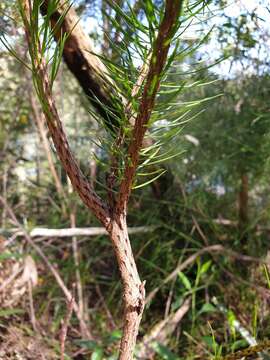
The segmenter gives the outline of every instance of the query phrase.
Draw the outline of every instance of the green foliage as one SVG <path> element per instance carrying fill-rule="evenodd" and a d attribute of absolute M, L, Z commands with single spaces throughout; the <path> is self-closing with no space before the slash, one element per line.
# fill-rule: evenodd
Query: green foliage
<path fill-rule="evenodd" d="M 160 355 L 160 358 L 164 360 L 180 360 L 180 359 L 176 354 L 172 353 L 168 347 L 158 343 L 154 343 L 156 344 L 153 344 L 154 349 L 156 354 Z"/>
<path fill-rule="evenodd" d="M 104 149 L 106 153 L 112 153 L 118 160 L 118 180 L 122 178 L 125 161 L 132 134 L 130 120 L 134 121 L 138 110 L 139 102 L 143 89 L 142 85 L 134 96 L 137 80 L 141 75 L 142 67 L 148 64 L 155 41 L 158 28 L 162 17 L 163 7 L 157 6 L 151 1 L 146 2 L 142 8 L 146 22 L 140 22 L 132 10 L 132 5 L 128 5 L 129 11 L 125 12 L 114 2 L 108 2 L 113 11 L 111 15 L 105 14 L 110 24 L 110 28 L 115 29 L 122 41 L 115 43 L 108 32 L 107 36 L 110 41 L 113 57 L 99 56 L 105 64 L 109 75 L 116 86 L 119 98 L 115 100 L 120 113 L 115 119 L 117 125 L 112 129 L 101 119 L 108 132 L 108 137 L 106 142 L 102 139 Z M 198 105 L 208 99 L 201 99 L 181 105 L 173 100 L 184 91 L 185 80 L 176 83 L 170 73 L 174 68 L 175 63 L 184 62 L 187 57 L 205 41 L 210 34 L 204 35 L 196 42 L 185 49 L 181 49 L 179 38 L 183 32 L 187 29 L 192 16 L 198 15 L 204 11 L 206 4 L 200 0 L 189 5 L 185 4 L 180 21 L 171 35 L 173 51 L 170 55 L 161 79 L 154 79 L 154 83 L 162 80 L 162 84 L 157 95 L 157 103 L 150 120 L 147 137 L 151 138 L 152 145 L 144 148 L 141 152 L 141 162 L 138 169 L 137 180 L 134 185 L 135 189 L 145 186 L 158 179 L 164 173 L 164 169 L 148 170 L 157 164 L 162 163 L 179 155 L 182 151 L 176 152 L 172 150 L 166 152 L 162 150 L 164 146 L 174 140 L 179 134 L 184 123 L 189 122 L 188 111 L 189 107 Z M 123 134 L 124 147 L 120 150 L 115 141 L 116 133 Z M 128 105 L 130 111 L 126 112 L 126 107 L 120 107 L 123 97 Z M 112 115 L 111 109 L 100 103 L 106 113 Z M 115 14 L 121 14 L 121 23 L 117 23 Z M 147 177 L 147 181 L 141 181 L 140 177 Z M 106 163 L 100 158 L 100 162 L 106 167 Z M 152 171 L 154 176 L 149 176 Z"/>
<path fill-rule="evenodd" d="M 268 271 L 251 262 L 247 263 L 223 253 L 205 253 L 193 261 L 171 281 L 163 282 L 178 265 L 206 246 L 220 243 L 238 253 L 261 257 L 268 251 L 268 234 L 261 229 L 269 225 L 269 113 L 268 109 L 269 87 L 269 74 L 260 72 L 221 77 L 213 74 L 212 62 L 202 62 L 199 56 L 216 33 L 200 22 L 209 4 L 203 1 L 185 2 L 180 26 L 173 37 L 173 48 L 166 66 L 154 111 L 150 120 L 147 137 L 155 140 L 154 144 L 143 149 L 134 187 L 137 192 L 130 198 L 129 225 L 155 225 L 155 231 L 141 235 L 133 235 L 132 242 L 142 277 L 146 281 L 147 293 L 159 286 L 159 291 L 147 307 L 139 338 L 149 332 L 154 324 L 179 309 L 186 295 L 192 295 L 191 309 L 181 321 L 181 329 L 172 334 L 167 345 L 156 342 L 155 355 L 157 359 L 188 359 L 212 357 L 217 359 L 248 344 L 233 326 L 233 319 L 244 319 L 245 325 L 258 339 L 270 334 L 265 307 L 265 296 L 269 287 Z M 56 94 L 60 92 L 64 104 L 59 104 L 71 143 L 85 172 L 89 171 L 90 141 L 96 141 L 97 175 L 96 187 L 99 192 L 106 192 L 104 172 L 110 167 L 110 154 L 116 155 L 118 162 L 118 181 L 123 173 L 124 161 L 131 139 L 132 129 L 122 101 L 124 97 L 131 107 L 130 114 L 136 116 L 142 90 L 132 97 L 132 90 L 155 41 L 163 8 L 159 2 L 145 1 L 137 14 L 134 10 L 132 1 L 121 6 L 115 1 L 108 1 L 112 11 L 106 15 L 111 27 L 108 36 L 110 47 L 109 56 L 97 55 L 104 61 L 109 76 L 116 85 L 115 107 L 119 109 L 113 129 L 90 108 L 88 113 L 81 110 L 83 101 L 80 90 L 65 68 L 59 69 L 63 48 L 68 35 L 63 35 L 58 45 L 54 43 L 48 17 L 41 18 L 38 14 L 41 1 L 36 1 L 33 17 L 29 20 L 35 41 L 32 45 L 32 57 L 37 58 L 37 43 L 39 39 L 50 73 L 50 84 Z M 43 153 L 39 151 L 40 163 L 36 161 L 38 154 L 25 151 L 25 144 L 35 136 L 31 124 L 32 113 L 28 103 L 29 82 L 20 64 L 15 63 L 6 52 L 0 54 L 9 64 L 9 75 L 1 82 L 0 105 L 0 171 L 4 174 L 4 166 L 8 164 L 7 197 L 22 222 L 56 228 L 69 227 L 69 218 L 61 214 L 61 200 L 55 198 L 55 188 Z M 82 349 L 90 359 L 115 359 L 120 335 L 120 286 L 111 247 L 106 237 L 101 236 L 91 239 L 78 237 L 80 257 L 79 271 L 87 303 L 85 310 L 98 341 L 77 340 L 79 326 L 76 318 L 72 317 L 67 342 L 68 354 Z M 43 266 L 39 263 L 40 285 L 34 291 L 34 302 L 37 319 L 50 338 L 58 338 L 66 308 L 61 292 Z M 228 18 L 219 39 L 224 46 L 224 52 L 239 60 L 256 48 L 257 34 L 251 31 L 250 15 Z M 75 281 L 75 267 L 69 239 L 38 239 L 38 243 L 61 274 L 70 288 Z M 247 229 L 251 244 L 240 244 L 236 225 L 236 201 L 241 172 L 248 173 L 251 218 Z M 80 204 L 73 194 L 68 197 L 76 210 L 76 226 L 93 226 L 97 223 Z M 17 39 L 12 36 L 8 25 L 1 39 L 15 56 Z M 2 311 L 1 325 L 20 317 L 19 308 Z M 36 64 L 29 64 L 18 50 L 16 56 L 33 71 L 36 86 L 42 99 Z M 228 315 L 221 314 L 211 301 L 213 295 L 217 296 L 231 309 Z M 100 287 L 106 306 L 116 323 L 113 331 L 109 332 L 109 322 L 96 286 Z M 190 21 L 200 23 L 194 39 L 184 39 Z M 121 150 L 114 144 L 118 131 L 123 131 L 125 144 Z M 20 165 L 28 171 L 25 181 L 19 180 L 15 171 Z M 169 173 L 153 167 L 165 161 L 170 163 Z M 230 37 L 239 36 L 238 49 L 230 49 Z M 3 252 L 0 256 L 1 264 L 17 257 Z M 152 186 L 161 186 L 158 198 L 146 186 L 152 182 Z M 226 227 L 216 222 L 220 217 L 228 219 L 234 225 Z M 1 226 L 14 227 L 6 217 L 1 214 Z M 63 186 L 67 189 L 66 178 L 57 167 Z M 225 193 L 217 194 L 218 186 L 224 188 Z M 119 32 L 120 41 L 114 41 L 115 32 Z M 105 111 L 111 115 L 113 110 L 103 105 Z M 22 322 L 27 320 L 27 311 L 20 318 Z M 19 27 L 17 15 L 11 14 Z M 57 2 L 52 2 L 49 14 Z M 0 186 L 3 193 L 3 175 Z M 17 243 L 26 247 L 21 239 Z M 35 180 L 39 171 L 40 181 Z M 23 40 L 18 36 L 18 43 Z"/>

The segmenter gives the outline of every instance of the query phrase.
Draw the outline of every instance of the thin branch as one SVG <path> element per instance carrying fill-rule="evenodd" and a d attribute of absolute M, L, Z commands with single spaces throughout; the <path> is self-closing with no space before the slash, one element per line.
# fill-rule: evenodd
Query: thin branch
<path fill-rule="evenodd" d="M 42 105 L 48 128 L 54 143 L 59 158 L 75 190 L 79 195 L 84 203 L 95 215 L 106 228 L 109 223 L 109 213 L 108 208 L 104 201 L 96 194 L 91 185 L 82 172 L 71 150 L 53 98 L 46 63 L 40 51 L 40 46 L 34 49 L 35 43 L 32 38 L 29 20 L 31 12 L 28 0 L 22 0 L 22 9 L 21 13 L 25 28 L 26 37 L 30 53 L 31 55 L 35 54 L 38 58 L 32 58 L 32 63 L 34 76 L 36 76 L 37 88 Z"/>
<path fill-rule="evenodd" d="M 41 227 L 37 227 L 32 229 L 29 234 L 32 238 L 39 237 L 45 237 L 43 238 L 52 237 L 62 237 L 85 236 L 93 236 L 108 235 L 107 230 L 103 227 L 78 228 L 78 227 L 71 228 L 57 229 L 53 229 Z M 128 227 L 128 234 L 134 234 L 149 233 L 155 230 L 155 226 L 139 226 L 137 227 Z M 25 234 L 17 228 L 7 229 L 0 228 L 0 234 L 4 234 L 7 236 L 14 233 L 15 236 L 20 236 Z"/>
<path fill-rule="evenodd" d="M 192 214 L 192 218 L 194 225 L 198 232 L 204 242 L 205 246 L 209 246 L 208 239 L 206 237 L 199 224 L 195 217 Z"/>
<path fill-rule="evenodd" d="M 19 267 L 19 268 L 12 272 L 10 276 L 4 280 L 2 282 L 0 286 L 0 293 L 3 292 L 8 285 L 13 282 L 13 281 L 17 276 L 18 275 L 23 271 L 23 267 Z"/>
<path fill-rule="evenodd" d="M 34 121 L 38 130 L 39 135 L 46 155 L 50 171 L 53 177 L 55 184 L 56 189 L 58 194 L 61 201 L 61 205 L 63 210 L 63 213 L 66 214 L 66 204 L 67 198 L 60 179 L 57 173 L 52 156 L 50 147 L 48 139 L 46 135 L 45 121 L 43 113 L 40 112 L 33 94 L 31 94 L 30 97 L 30 101 L 33 113 L 33 115 Z"/>
<path fill-rule="evenodd" d="M 116 324 L 115 323 L 112 315 L 107 305 L 103 295 L 100 288 L 99 284 L 97 282 L 95 289 L 96 287 L 96 291 L 101 301 L 101 303 L 106 313 L 108 320 L 108 324 L 110 328 L 110 330 L 112 330 L 116 328 Z"/>
<path fill-rule="evenodd" d="M 131 192 L 133 182 L 139 159 L 139 152 L 142 147 L 143 141 L 154 105 L 162 74 L 164 68 L 167 60 L 168 53 L 172 38 L 174 27 L 179 17 L 183 1 L 181 0 L 167 0 L 165 6 L 165 13 L 162 21 L 160 25 L 156 41 L 155 41 L 148 72 L 146 78 L 142 96 L 139 106 L 139 110 L 135 121 L 135 125 L 133 131 L 131 143 L 128 150 L 123 178 L 120 187 L 116 208 L 116 213 L 126 213 L 128 200 Z"/>
<path fill-rule="evenodd" d="M 73 256 L 75 268 L 76 285 L 77 291 L 78 303 L 80 314 L 81 317 L 84 318 L 84 309 L 83 294 L 83 290 L 80 271 L 80 256 L 77 237 L 73 235 L 72 240 L 72 242 Z M 76 214 L 75 210 L 71 212 L 70 217 L 70 222 L 72 227 L 76 227 Z M 82 327 L 81 332 L 84 338 L 84 336 L 83 332 L 84 332 L 83 328 Z"/>
<path fill-rule="evenodd" d="M 69 324 L 73 310 L 74 304 L 74 299 L 73 296 L 67 304 L 67 313 L 62 326 L 60 336 L 60 340 L 61 358 L 59 359 L 64 360 L 65 356 L 65 342 L 67 334 Z"/>

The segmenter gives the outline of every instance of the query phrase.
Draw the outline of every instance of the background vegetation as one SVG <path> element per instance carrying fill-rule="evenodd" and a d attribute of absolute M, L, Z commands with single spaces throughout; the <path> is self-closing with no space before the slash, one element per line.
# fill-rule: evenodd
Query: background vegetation
<path fill-rule="evenodd" d="M 269 315 L 270 283 L 268 273 L 269 260 L 270 202 L 269 196 L 270 148 L 269 115 L 270 75 L 269 70 L 269 10 L 265 1 L 236 1 L 233 5 L 224 1 L 211 2 L 191 18 L 189 27 L 180 38 L 179 53 L 161 89 L 151 131 L 155 140 L 165 136 L 162 153 L 164 174 L 155 180 L 160 171 L 159 157 L 155 157 L 144 176 L 138 177 L 137 187 L 132 194 L 128 216 L 130 228 L 144 226 L 144 232 L 132 234 L 132 245 L 142 280 L 146 280 L 147 303 L 139 334 L 137 359 L 214 359 L 269 337 L 270 329 Z M 26 45 L 16 4 L 12 1 L 2 1 L 0 5 L 0 29 L 2 37 L 0 50 L 0 195 L 9 206 L 0 208 L 0 358 L 7 359 L 56 359 L 61 351 L 59 338 L 65 329 L 69 305 L 61 288 L 42 260 L 38 248 L 55 268 L 79 304 L 79 311 L 90 335 L 74 313 L 69 321 L 65 355 L 66 359 L 115 359 L 121 331 L 121 311 L 119 275 L 107 235 L 65 237 L 33 235 L 35 228 L 64 229 L 73 227 L 86 228 L 100 226 L 74 193 L 55 155 L 55 150 L 47 134 L 39 105 L 34 95 L 30 73 L 4 46 L 6 38 L 23 60 L 27 60 Z M 136 42 L 142 34 L 125 21 L 124 14 L 133 14 L 143 24 L 154 22 L 154 18 L 146 19 L 144 7 L 151 4 L 158 9 L 162 1 L 137 2 L 86 0 L 72 4 L 80 16 L 85 31 L 108 67 L 119 66 L 115 80 L 123 94 L 142 63 L 136 57 Z M 103 119 L 63 60 L 55 83 L 54 94 L 73 149 L 84 171 L 94 182 L 95 190 L 105 195 L 104 181 L 113 130 Z M 120 71 L 127 62 L 131 73 L 123 75 Z M 157 107 L 165 102 L 174 104 L 173 109 Z M 185 306 L 185 314 L 177 318 L 176 313 Z M 100 139 L 107 139 L 107 146 L 100 148 Z M 37 248 L 33 248 L 27 238 L 33 239 Z"/>

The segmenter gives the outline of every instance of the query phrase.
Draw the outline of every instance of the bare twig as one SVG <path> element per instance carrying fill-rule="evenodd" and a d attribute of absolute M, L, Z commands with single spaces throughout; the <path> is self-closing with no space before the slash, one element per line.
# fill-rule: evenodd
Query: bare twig
<path fill-rule="evenodd" d="M 172 281 L 168 297 L 166 302 L 164 318 L 166 319 L 169 316 L 171 304 L 173 297 L 174 289 L 176 281 L 177 278 L 175 277 Z M 180 264 L 180 260 L 179 258 L 179 262 L 178 266 Z"/>
<path fill-rule="evenodd" d="M 207 247 L 209 245 L 208 240 L 202 230 L 198 222 L 194 216 L 192 214 L 192 218 L 194 225 L 198 232 L 204 242 L 204 243 Z"/>
<path fill-rule="evenodd" d="M 73 297 L 68 301 L 67 306 L 67 311 L 66 316 L 63 323 L 61 330 L 60 336 L 60 340 L 61 358 L 59 359 L 64 360 L 65 350 L 65 342 L 67 334 L 69 324 L 73 310 L 74 304 L 74 299 Z"/>
<path fill-rule="evenodd" d="M 216 218 L 218 219 L 213 219 L 213 223 L 220 225 L 228 226 L 237 227 L 238 223 L 237 221 L 229 220 L 230 219 Z"/>
<path fill-rule="evenodd" d="M 17 276 L 19 274 L 23 271 L 23 267 L 19 267 L 16 271 L 12 272 L 12 274 L 7 278 L 3 281 L 0 287 L 0 292 L 3 292 L 5 289 Z"/>
<path fill-rule="evenodd" d="M 78 300 L 78 304 L 81 318 L 84 318 L 84 312 L 83 291 L 79 266 L 80 264 L 79 257 L 79 251 L 77 237 L 73 235 L 72 240 L 72 245 L 74 262 L 75 268 L 76 284 Z M 70 217 L 71 225 L 72 227 L 76 225 L 75 218 L 75 211 L 71 213 Z M 85 329 L 81 328 L 81 332 L 83 337 L 84 337 L 84 330 Z"/>
<path fill-rule="evenodd" d="M 64 190 L 60 179 L 57 173 L 53 160 L 49 143 L 46 133 L 44 114 L 40 112 L 37 104 L 33 94 L 31 94 L 30 97 L 30 101 L 33 113 L 34 122 L 35 122 L 41 141 L 43 147 L 46 155 L 50 171 L 54 180 L 56 189 L 61 201 L 61 203 L 62 209 L 64 214 L 66 214 L 66 195 Z"/>
<path fill-rule="evenodd" d="M 33 238 L 38 237 L 42 237 L 46 238 L 51 237 L 62 237 L 85 236 L 92 236 L 109 235 L 106 229 L 102 227 L 78 228 L 79 227 L 60 229 L 53 229 L 41 227 L 37 227 L 32 229 L 29 234 Z M 153 226 L 139 226 L 137 227 L 128 227 L 128 233 L 131 234 L 150 233 L 156 228 Z M 16 228 L 8 229 L 4 229 L 0 228 L 0 233 L 8 234 L 12 234 L 18 236 L 24 235 L 24 233 Z"/>

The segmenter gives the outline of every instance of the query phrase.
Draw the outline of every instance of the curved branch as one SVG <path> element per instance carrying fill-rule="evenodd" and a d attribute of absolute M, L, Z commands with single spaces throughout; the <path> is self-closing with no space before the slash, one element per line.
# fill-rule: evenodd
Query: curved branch
<path fill-rule="evenodd" d="M 27 0 L 21 0 L 22 9 L 21 13 L 24 24 L 26 37 L 30 53 L 32 56 L 32 61 L 33 71 L 36 77 L 37 90 L 43 109 L 47 125 L 60 160 L 75 190 L 79 195 L 83 202 L 95 215 L 104 226 L 107 227 L 109 223 L 109 212 L 107 204 L 96 194 L 89 182 L 82 172 L 71 150 L 61 121 L 53 98 L 45 61 L 40 52 L 40 47 L 31 36 L 30 26 L 29 22 L 31 11 L 29 3 Z M 33 54 L 35 54 L 37 58 L 33 58 Z M 37 45 L 37 49 L 33 48 Z"/>

